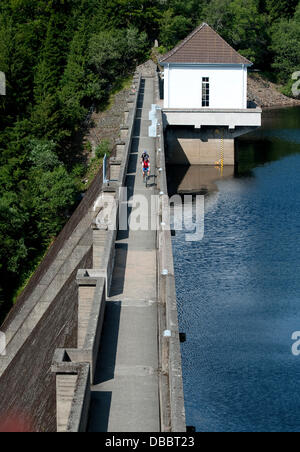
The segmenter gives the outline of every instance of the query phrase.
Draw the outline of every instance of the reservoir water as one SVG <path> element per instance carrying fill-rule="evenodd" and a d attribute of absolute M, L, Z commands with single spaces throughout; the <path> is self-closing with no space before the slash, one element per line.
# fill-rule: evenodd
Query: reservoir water
<path fill-rule="evenodd" d="M 180 331 L 187 333 L 187 340 L 182 346 L 184 384 L 187 424 L 195 427 L 198 432 L 300 432 L 300 357 L 292 354 L 292 334 L 300 329 L 300 108 L 265 111 L 263 118 L 263 128 L 239 140 L 239 166 L 235 173 L 230 167 L 222 177 L 219 169 L 193 169 L 194 173 L 173 167 L 168 168 L 169 189 L 171 193 L 189 191 L 196 179 L 201 191 L 206 187 L 205 204 L 205 236 L 200 242 L 185 242 L 185 231 L 178 232 L 173 239 Z M 204 173 L 214 170 L 214 175 Z"/>

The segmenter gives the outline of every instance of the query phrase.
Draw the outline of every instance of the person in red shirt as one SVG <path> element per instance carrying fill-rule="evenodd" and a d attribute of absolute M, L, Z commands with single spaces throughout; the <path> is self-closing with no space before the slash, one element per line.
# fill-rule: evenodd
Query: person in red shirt
<path fill-rule="evenodd" d="M 143 178 L 148 177 L 150 176 L 150 172 L 151 168 L 150 163 L 150 159 L 147 157 L 143 160 L 142 165 L 142 170 Z"/>

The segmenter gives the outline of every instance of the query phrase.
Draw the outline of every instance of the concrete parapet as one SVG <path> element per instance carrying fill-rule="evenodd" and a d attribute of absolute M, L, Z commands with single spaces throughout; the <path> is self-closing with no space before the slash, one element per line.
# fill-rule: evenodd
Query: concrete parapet
<path fill-rule="evenodd" d="M 39 322 L 47 311 L 53 301 L 63 288 L 66 282 L 70 276 L 90 249 L 90 246 L 76 246 L 69 258 L 64 261 L 61 261 L 56 270 L 52 272 L 51 267 L 45 276 L 48 284 L 42 284 L 38 285 L 35 292 L 36 296 L 30 297 L 11 324 L 6 333 L 7 341 L 7 345 L 6 350 L 7 354 L 5 361 L 0 356 L 0 375 L 2 375 L 7 368 Z M 53 278 L 49 277 L 50 273 Z"/>
<path fill-rule="evenodd" d="M 111 283 L 115 258 L 115 243 L 117 235 L 118 211 L 118 196 L 115 194 L 107 194 L 102 198 L 103 203 L 102 207 L 92 227 L 93 229 L 93 265 L 94 269 L 101 270 L 106 280 L 106 284 L 107 296 L 109 291 Z"/>
<path fill-rule="evenodd" d="M 127 124 L 129 113 L 128 109 L 127 111 L 126 109 L 124 112 L 124 123 Z"/>
<path fill-rule="evenodd" d="M 123 153 L 122 157 L 122 163 L 120 167 L 119 180 L 119 184 L 121 187 L 126 185 L 125 184 L 128 164 L 129 160 L 129 156 L 132 143 L 134 126 L 134 122 L 137 110 L 139 94 L 140 89 L 141 85 L 141 76 L 139 75 L 137 79 L 137 86 L 136 93 L 133 95 L 128 103 L 129 112 L 127 124 L 128 130 L 127 138 L 124 142 L 124 147 L 121 151 L 120 147 L 119 150 Z M 117 158 L 119 159 L 118 150 L 117 146 Z M 122 146 L 122 143 L 118 143 L 117 145 Z"/>
<path fill-rule="evenodd" d="M 77 432 L 85 432 L 87 429 L 89 408 L 90 404 L 90 367 L 88 363 L 73 363 L 70 358 L 67 350 L 61 349 L 57 349 L 55 353 L 51 370 L 56 374 L 57 417 L 57 432 L 61 433 L 66 432 L 72 433 Z"/>
<path fill-rule="evenodd" d="M 120 129 L 120 136 L 121 140 L 126 140 L 128 136 L 129 128 L 126 126 L 122 126 Z"/>
<path fill-rule="evenodd" d="M 99 227 L 95 224 L 93 227 L 93 266 L 96 270 L 97 269 L 103 268 L 104 264 L 104 256 L 106 245 L 108 232 L 108 228 L 107 226 Z"/>
<path fill-rule="evenodd" d="M 105 280 L 101 271 L 89 270 L 80 270 L 77 275 L 77 281 L 79 293 L 78 304 L 79 302 L 78 317 L 78 347 L 79 351 L 72 355 L 72 361 L 84 360 L 88 359 L 91 371 L 91 380 L 93 381 L 95 370 L 97 357 L 100 341 L 104 316 L 106 297 Z"/>
<path fill-rule="evenodd" d="M 121 166 L 122 160 L 114 157 L 110 159 L 110 180 L 113 181 L 118 181 L 119 179 Z"/>
<path fill-rule="evenodd" d="M 186 423 L 183 388 L 182 368 L 180 344 L 176 293 L 172 244 L 170 226 L 167 179 L 165 157 L 165 145 L 163 132 L 158 136 L 157 145 L 158 187 L 160 194 L 160 215 L 161 229 L 158 235 L 158 248 L 159 252 L 158 265 L 158 270 L 159 274 L 158 279 L 160 299 L 159 322 L 160 337 L 159 344 L 161 360 L 160 396 L 161 400 L 161 425 L 162 431 L 181 432 L 186 432 Z M 161 110 L 157 110 L 158 123 L 163 124 L 163 119 Z M 159 93 L 159 79 L 157 74 L 156 86 Z"/>
<path fill-rule="evenodd" d="M 52 367 L 52 372 L 56 373 L 57 420 L 57 432 L 77 432 L 86 431 L 87 427 L 89 406 L 90 406 L 90 387 L 93 383 L 104 318 L 106 298 L 105 292 L 105 279 L 99 276 L 98 272 L 91 270 L 79 270 L 77 276 L 77 282 L 79 287 L 78 332 L 78 349 L 57 349 L 54 357 Z"/>
<path fill-rule="evenodd" d="M 125 142 L 121 141 L 118 141 L 116 144 L 116 157 L 118 160 L 122 160 L 124 154 L 125 146 Z"/>
<path fill-rule="evenodd" d="M 115 259 L 115 243 L 117 235 L 117 230 L 112 230 L 102 231 L 94 228 L 93 232 L 94 236 L 93 257 L 93 263 L 94 269 L 97 269 L 106 280 L 107 296 L 109 292 L 111 284 Z M 98 233 L 103 233 L 101 239 L 101 243 L 100 245 Z"/>

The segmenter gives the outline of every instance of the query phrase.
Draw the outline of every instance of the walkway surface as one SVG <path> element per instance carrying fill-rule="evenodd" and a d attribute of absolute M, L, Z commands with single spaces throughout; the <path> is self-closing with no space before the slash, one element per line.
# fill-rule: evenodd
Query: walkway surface
<path fill-rule="evenodd" d="M 156 232 L 151 230 L 143 231 L 130 231 L 119 231 L 116 246 L 116 260 L 110 296 L 107 305 L 95 380 L 95 384 L 92 388 L 92 398 L 89 428 L 90 432 L 160 432 L 159 388 L 158 373 L 158 347 L 157 275 Z M 151 178 L 148 189 L 144 185 L 141 172 L 140 157 L 143 151 L 147 150 L 150 155 L 153 175 L 155 168 L 155 140 L 148 137 L 149 117 L 150 106 L 155 103 L 154 86 L 154 78 L 142 78 L 134 129 L 134 137 L 132 145 L 126 183 L 129 196 L 144 195 L 148 201 L 150 210 L 144 209 L 145 220 L 155 220 L 157 216 L 155 210 L 151 214 L 150 203 L 151 197 L 155 192 L 155 179 Z M 129 213 L 134 212 L 133 206 L 128 207 Z"/>

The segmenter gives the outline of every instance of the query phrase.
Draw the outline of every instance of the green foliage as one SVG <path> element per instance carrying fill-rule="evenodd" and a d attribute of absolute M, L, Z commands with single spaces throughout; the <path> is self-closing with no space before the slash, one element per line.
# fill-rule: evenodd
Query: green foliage
<path fill-rule="evenodd" d="M 268 13 L 271 23 L 274 20 L 285 18 L 292 18 L 295 12 L 297 6 L 299 2 L 299 0 L 280 0 L 282 1 L 274 0 L 265 0 L 265 9 Z"/>
<path fill-rule="evenodd" d="M 299 4 L 292 19 L 282 19 L 277 23 L 273 25 L 272 32 L 272 49 L 275 55 L 273 66 L 273 68 L 277 71 L 279 80 L 283 83 L 288 84 L 287 89 L 291 94 L 290 88 L 292 84 L 291 79 L 293 72 L 300 70 L 300 4 Z"/>
<path fill-rule="evenodd" d="M 49 244 L 49 240 L 59 232 L 76 203 L 86 169 L 83 163 L 85 155 L 72 148 L 72 143 L 77 141 L 91 105 L 103 108 L 109 98 L 110 91 L 119 86 L 122 77 L 127 76 L 137 63 L 144 59 L 149 48 L 148 37 L 144 30 L 149 30 L 157 19 L 156 14 L 160 9 L 160 1 L 144 1 L 140 2 L 83 0 L 0 0 L 0 70 L 6 73 L 8 94 L 0 99 L 0 303 L 8 306 L 12 296 L 11 287 L 17 287 L 32 270 L 31 262 L 37 262 Z M 107 14 L 115 6 L 120 6 L 111 15 Z M 106 146 L 103 142 L 98 152 L 102 153 Z M 149 18 L 149 22 L 144 22 L 145 15 Z M 114 29 L 116 23 L 120 24 Z"/>
<path fill-rule="evenodd" d="M 57 167 L 61 165 L 61 163 L 58 158 L 55 152 L 56 144 L 52 141 L 43 141 L 35 139 L 32 139 L 29 143 L 30 152 L 29 156 L 29 160 L 35 168 L 46 171 L 50 171 Z"/>
<path fill-rule="evenodd" d="M 109 140 L 103 140 L 97 147 L 95 152 L 97 160 L 98 159 L 104 158 L 105 154 L 108 156 L 110 155 L 110 144 Z"/>
<path fill-rule="evenodd" d="M 132 27 L 136 28 L 139 32 L 145 32 L 150 39 L 153 40 L 158 36 L 159 26 L 159 21 L 161 14 L 165 7 L 165 1 L 157 0 L 103 0 L 97 5 L 98 9 L 98 15 L 100 23 L 105 24 L 105 26 L 102 25 L 101 30 L 118 30 Z"/>
<path fill-rule="evenodd" d="M 0 240 L 1 244 L 0 251 L 0 272 L 2 273 L 6 271 L 13 273 L 18 271 L 20 263 L 27 257 L 28 253 L 25 243 L 25 240 L 22 233 L 24 226 L 28 220 L 28 214 L 19 205 L 17 194 L 10 192 L 5 192 L 0 198 Z"/>
<path fill-rule="evenodd" d="M 50 236 L 55 236 L 60 230 L 66 219 L 66 213 L 71 210 L 75 203 L 76 199 L 76 185 L 73 177 L 66 170 L 63 166 L 59 166 L 51 171 L 44 171 L 40 169 L 32 169 L 30 176 L 31 176 L 25 189 L 27 200 L 31 199 L 30 207 L 31 216 L 36 222 L 40 236 L 46 245 Z"/>
<path fill-rule="evenodd" d="M 165 12 L 161 21 L 160 36 L 160 41 L 167 49 L 171 49 L 175 44 L 183 39 L 191 32 L 193 28 L 193 24 L 191 19 L 183 16 L 179 16 L 175 15 L 173 10 L 170 9 Z"/>
<path fill-rule="evenodd" d="M 212 0 L 205 9 L 204 15 L 205 19 L 217 32 L 221 34 L 224 39 L 243 55 L 257 65 L 261 65 L 266 61 L 268 50 L 268 43 L 269 37 L 267 31 L 267 17 L 259 12 L 259 0 Z"/>
<path fill-rule="evenodd" d="M 104 31 L 92 36 L 89 44 L 88 55 L 90 64 L 97 72 L 100 80 L 106 81 L 109 84 L 113 84 L 118 78 L 123 77 L 128 73 L 128 69 L 132 68 L 145 54 L 147 47 L 147 37 L 145 33 L 139 33 L 137 29 L 131 27 L 125 30 Z"/>
<path fill-rule="evenodd" d="M 161 16 L 160 23 L 160 29 L 159 40 L 161 44 L 169 50 L 188 35 L 199 23 L 203 21 L 203 9 L 207 2 L 204 0 L 188 0 L 184 1 L 180 0 L 168 0 L 166 3 L 166 8 Z"/>

